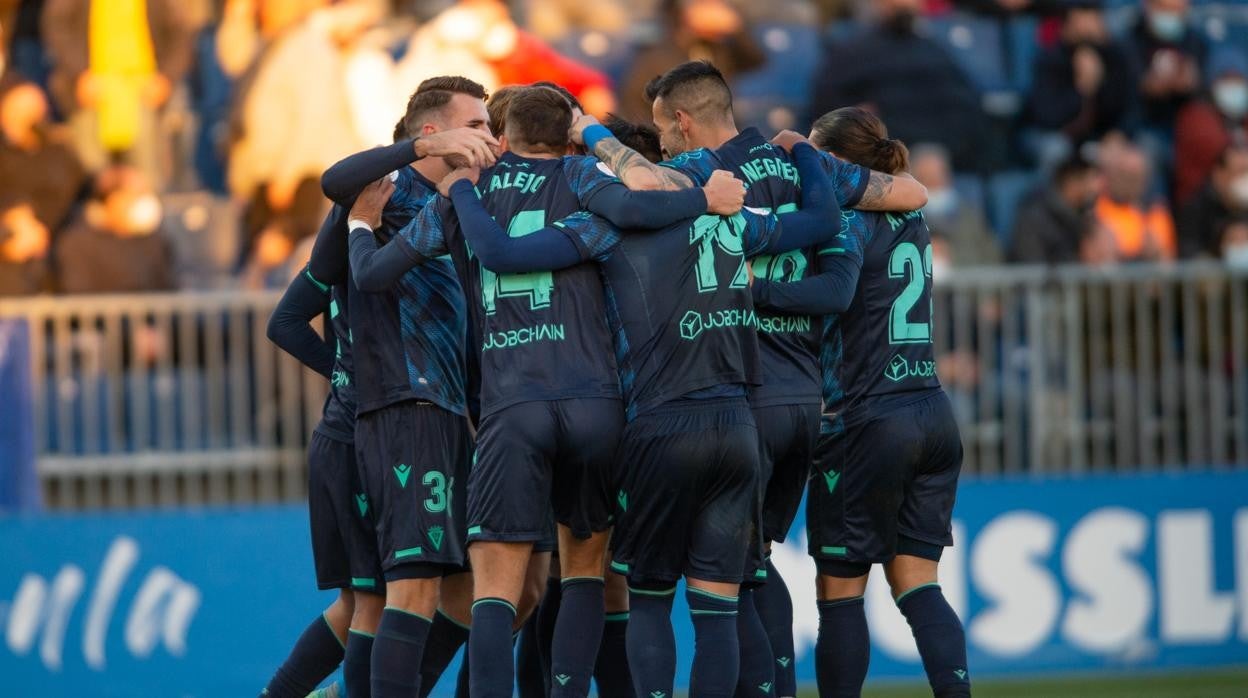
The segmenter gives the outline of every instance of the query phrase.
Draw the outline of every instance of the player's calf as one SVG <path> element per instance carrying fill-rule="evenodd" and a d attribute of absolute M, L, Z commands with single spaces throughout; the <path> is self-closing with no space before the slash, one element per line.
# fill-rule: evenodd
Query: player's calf
<path fill-rule="evenodd" d="M 911 627 L 929 682 L 936 698 L 964 698 L 970 696 L 970 679 L 967 666 L 965 635 L 961 622 L 946 600 L 937 581 L 937 565 L 941 548 L 902 537 L 898 547 L 916 554 L 901 554 L 884 566 L 898 607 Z"/>
<path fill-rule="evenodd" d="M 410 578 L 387 579 L 386 602 L 376 633 L 371 660 L 371 693 L 374 698 L 409 698 L 419 691 L 421 661 L 437 604 L 442 571 L 440 566 L 428 565 L 404 565 L 387 576 L 405 575 Z"/>
<path fill-rule="evenodd" d="M 551 698 L 563 698 L 588 695 L 603 630 L 605 609 L 605 586 L 603 572 L 609 532 L 598 532 L 583 540 L 575 537 L 570 528 L 561 524 L 559 528 L 561 579 L 561 605 L 552 642 Z"/>
<path fill-rule="evenodd" d="M 472 608 L 472 631 L 469 638 L 469 655 L 471 664 L 470 693 L 475 698 L 510 698 L 513 692 L 514 677 L 513 632 L 517 617 L 517 608 L 523 592 L 533 542 L 509 542 L 476 540 L 470 545 L 469 552 L 474 573 L 474 602 Z"/>

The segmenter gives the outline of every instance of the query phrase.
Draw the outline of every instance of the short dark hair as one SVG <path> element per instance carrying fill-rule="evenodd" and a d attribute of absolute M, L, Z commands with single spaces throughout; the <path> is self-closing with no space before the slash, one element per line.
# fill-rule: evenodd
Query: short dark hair
<path fill-rule="evenodd" d="M 575 95 L 565 87 L 556 83 L 549 81 L 538 81 L 531 84 L 534 87 L 544 87 L 554 90 L 562 95 L 569 103 L 572 108 L 584 111 L 584 108 Z"/>
<path fill-rule="evenodd" d="M 491 95 L 486 105 L 490 120 L 490 127 L 494 137 L 499 137 L 504 133 L 507 121 L 507 112 L 514 97 L 521 92 L 529 88 L 521 85 L 508 85 L 500 88 Z"/>
<path fill-rule="evenodd" d="M 733 106 L 731 91 L 722 73 L 708 61 L 689 61 L 673 68 L 663 75 L 651 80 L 645 89 L 646 99 L 651 102 L 661 97 L 669 111 L 681 110 L 697 118 L 718 119 L 731 115 Z"/>
<path fill-rule="evenodd" d="M 559 155 L 566 153 L 569 142 L 569 132 L 572 122 L 571 106 L 561 94 L 546 87 L 531 87 L 523 89 L 513 97 L 507 111 L 505 132 L 512 148 L 521 147 L 534 150 L 543 150 Z"/>
<path fill-rule="evenodd" d="M 1074 153 L 1059 163 L 1053 173 L 1052 179 L 1055 184 L 1060 187 L 1076 177 L 1083 176 L 1090 172 L 1094 169 L 1094 165 L 1078 153 Z"/>
<path fill-rule="evenodd" d="M 603 125 L 624 145 L 640 154 L 648 160 L 656 163 L 662 160 L 662 153 L 659 134 L 653 127 L 628 121 L 614 114 L 608 114 L 607 118 Z"/>
<path fill-rule="evenodd" d="M 431 113 L 443 109 L 453 98 L 456 94 L 465 94 L 474 98 L 485 100 L 489 94 L 483 85 L 462 76 L 440 76 L 424 80 L 409 98 L 404 115 L 395 126 L 394 140 L 398 141 L 414 136 Z"/>

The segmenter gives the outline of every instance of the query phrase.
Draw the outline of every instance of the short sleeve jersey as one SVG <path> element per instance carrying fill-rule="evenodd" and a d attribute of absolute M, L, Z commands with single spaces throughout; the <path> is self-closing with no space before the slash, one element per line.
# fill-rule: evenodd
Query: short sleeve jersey
<path fill-rule="evenodd" d="M 704 185 L 715 169 L 725 169 L 733 172 L 747 184 L 746 205 L 781 214 L 799 209 L 801 178 L 790 154 L 769 142 L 754 128 L 748 128 L 713 151 L 702 149 L 687 152 L 665 164 L 685 173 L 699 185 Z M 760 312 L 758 316 L 764 383 L 750 392 L 751 402 L 757 406 L 818 403 L 820 399 L 817 353 L 819 342 L 818 320 L 807 316 Z M 814 266 L 813 250 L 795 250 L 775 255 L 762 255 L 752 260 L 752 270 L 756 277 L 781 282 L 801 281 Z M 859 201 L 868 181 L 870 170 L 829 156 L 822 159 L 834 184 L 837 199 L 842 208 L 850 208 Z"/>
<path fill-rule="evenodd" d="M 853 300 L 843 314 L 824 318 L 821 351 L 824 411 L 822 431 L 833 435 L 895 404 L 910 402 L 916 392 L 939 389 L 932 343 L 932 250 L 929 231 L 920 211 L 890 214 L 845 211 L 844 234 L 819 249 L 820 259 L 845 255 L 862 268 Z"/>
<path fill-rule="evenodd" d="M 458 414 L 466 414 L 466 372 L 465 345 L 467 309 L 461 285 L 450 257 L 441 257 L 411 269 L 391 288 L 379 293 L 363 293 L 351 285 L 349 304 L 359 414 L 409 399 L 424 400 Z M 435 186 L 409 167 L 399 170 L 395 190 L 383 212 L 382 224 L 375 234 L 382 245 L 401 230 L 436 196 Z"/>
<path fill-rule="evenodd" d="M 775 215 L 747 210 L 732 217 L 706 215 L 654 232 L 629 233 L 602 261 L 608 307 L 616 333 L 616 350 L 629 421 L 667 402 L 703 389 L 724 385 L 758 386 L 762 379 L 756 318 L 748 285 L 747 257 L 769 245 L 777 231 Z"/>
<path fill-rule="evenodd" d="M 499 275 L 481 265 L 464 240 L 458 218 L 445 198 L 402 233 L 401 239 L 422 257 L 450 251 L 468 292 L 479 355 L 481 379 L 481 412 L 483 416 L 517 403 L 591 397 L 620 398 L 619 380 L 608 327 L 601 275 L 593 261 L 618 241 L 620 233 L 600 219 L 582 211 L 582 203 L 601 188 L 619 181 L 594 158 L 527 159 L 508 152 L 491 168 L 482 172 L 476 188 L 484 207 L 511 237 L 520 237 L 552 224 L 564 233 L 580 251 L 585 263 L 561 270 Z"/>

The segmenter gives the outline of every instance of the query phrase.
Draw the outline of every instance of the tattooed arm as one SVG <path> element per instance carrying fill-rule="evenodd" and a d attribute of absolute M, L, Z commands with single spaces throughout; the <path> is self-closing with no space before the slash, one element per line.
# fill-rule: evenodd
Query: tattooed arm
<path fill-rule="evenodd" d="M 855 207 L 862 210 L 885 211 L 908 211 L 922 208 L 927 202 L 927 191 L 925 187 L 907 174 L 903 174 L 895 176 L 872 170 L 865 190 Z"/>
<path fill-rule="evenodd" d="M 623 183 L 631 190 L 650 190 L 673 191 L 694 188 L 694 182 L 684 174 L 672 169 L 658 166 L 613 137 L 606 137 L 593 143 L 593 154 L 610 168 Z M 583 131 L 590 126 L 600 126 L 592 116 L 583 116 L 574 123 L 572 129 L 572 138 L 575 143 L 584 144 Z"/>

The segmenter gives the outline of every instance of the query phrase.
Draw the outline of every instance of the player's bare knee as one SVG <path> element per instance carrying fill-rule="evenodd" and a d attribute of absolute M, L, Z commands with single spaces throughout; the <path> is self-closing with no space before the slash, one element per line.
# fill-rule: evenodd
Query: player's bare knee
<path fill-rule="evenodd" d="M 698 589 L 718 596 L 729 597 L 735 597 L 739 594 L 740 585 L 736 583 L 718 582 L 711 581 L 693 578 L 687 578 L 687 585 L 692 588 Z"/>
<path fill-rule="evenodd" d="M 817 596 L 819 600 L 833 600 L 851 598 L 865 595 L 868 579 L 868 573 L 855 577 L 841 577 L 822 573 L 818 575 L 817 588 Z"/>
<path fill-rule="evenodd" d="M 370 634 L 375 634 L 382 613 L 386 604 L 385 596 L 378 594 L 363 592 L 358 592 L 354 595 L 355 601 L 350 625 L 350 629 Z"/>
<path fill-rule="evenodd" d="M 519 606 L 528 574 L 532 542 L 475 541 L 470 545 L 469 550 L 474 576 L 474 599 L 491 598 L 504 599 L 515 607 Z"/>
<path fill-rule="evenodd" d="M 886 577 L 894 598 L 920 586 L 936 583 L 938 579 L 938 561 L 905 554 L 897 556 L 892 560 L 884 565 Z"/>
<path fill-rule="evenodd" d="M 455 622 L 466 626 L 471 624 L 471 608 L 473 600 L 473 574 L 469 572 L 449 576 L 444 578 L 441 586 L 439 610 Z"/>
<path fill-rule="evenodd" d="M 589 539 L 579 539 L 574 536 L 569 528 L 560 525 L 559 530 L 560 562 L 561 578 L 601 576 L 605 563 L 609 536 L 608 532 L 594 533 Z"/>
<path fill-rule="evenodd" d="M 387 582 L 385 605 L 397 609 L 431 618 L 438 605 L 441 578 L 429 578 L 399 579 Z"/>
<path fill-rule="evenodd" d="M 605 578 L 605 609 L 607 613 L 621 613 L 629 610 L 629 596 L 627 579 L 621 575 L 611 572 L 607 572 Z"/>

